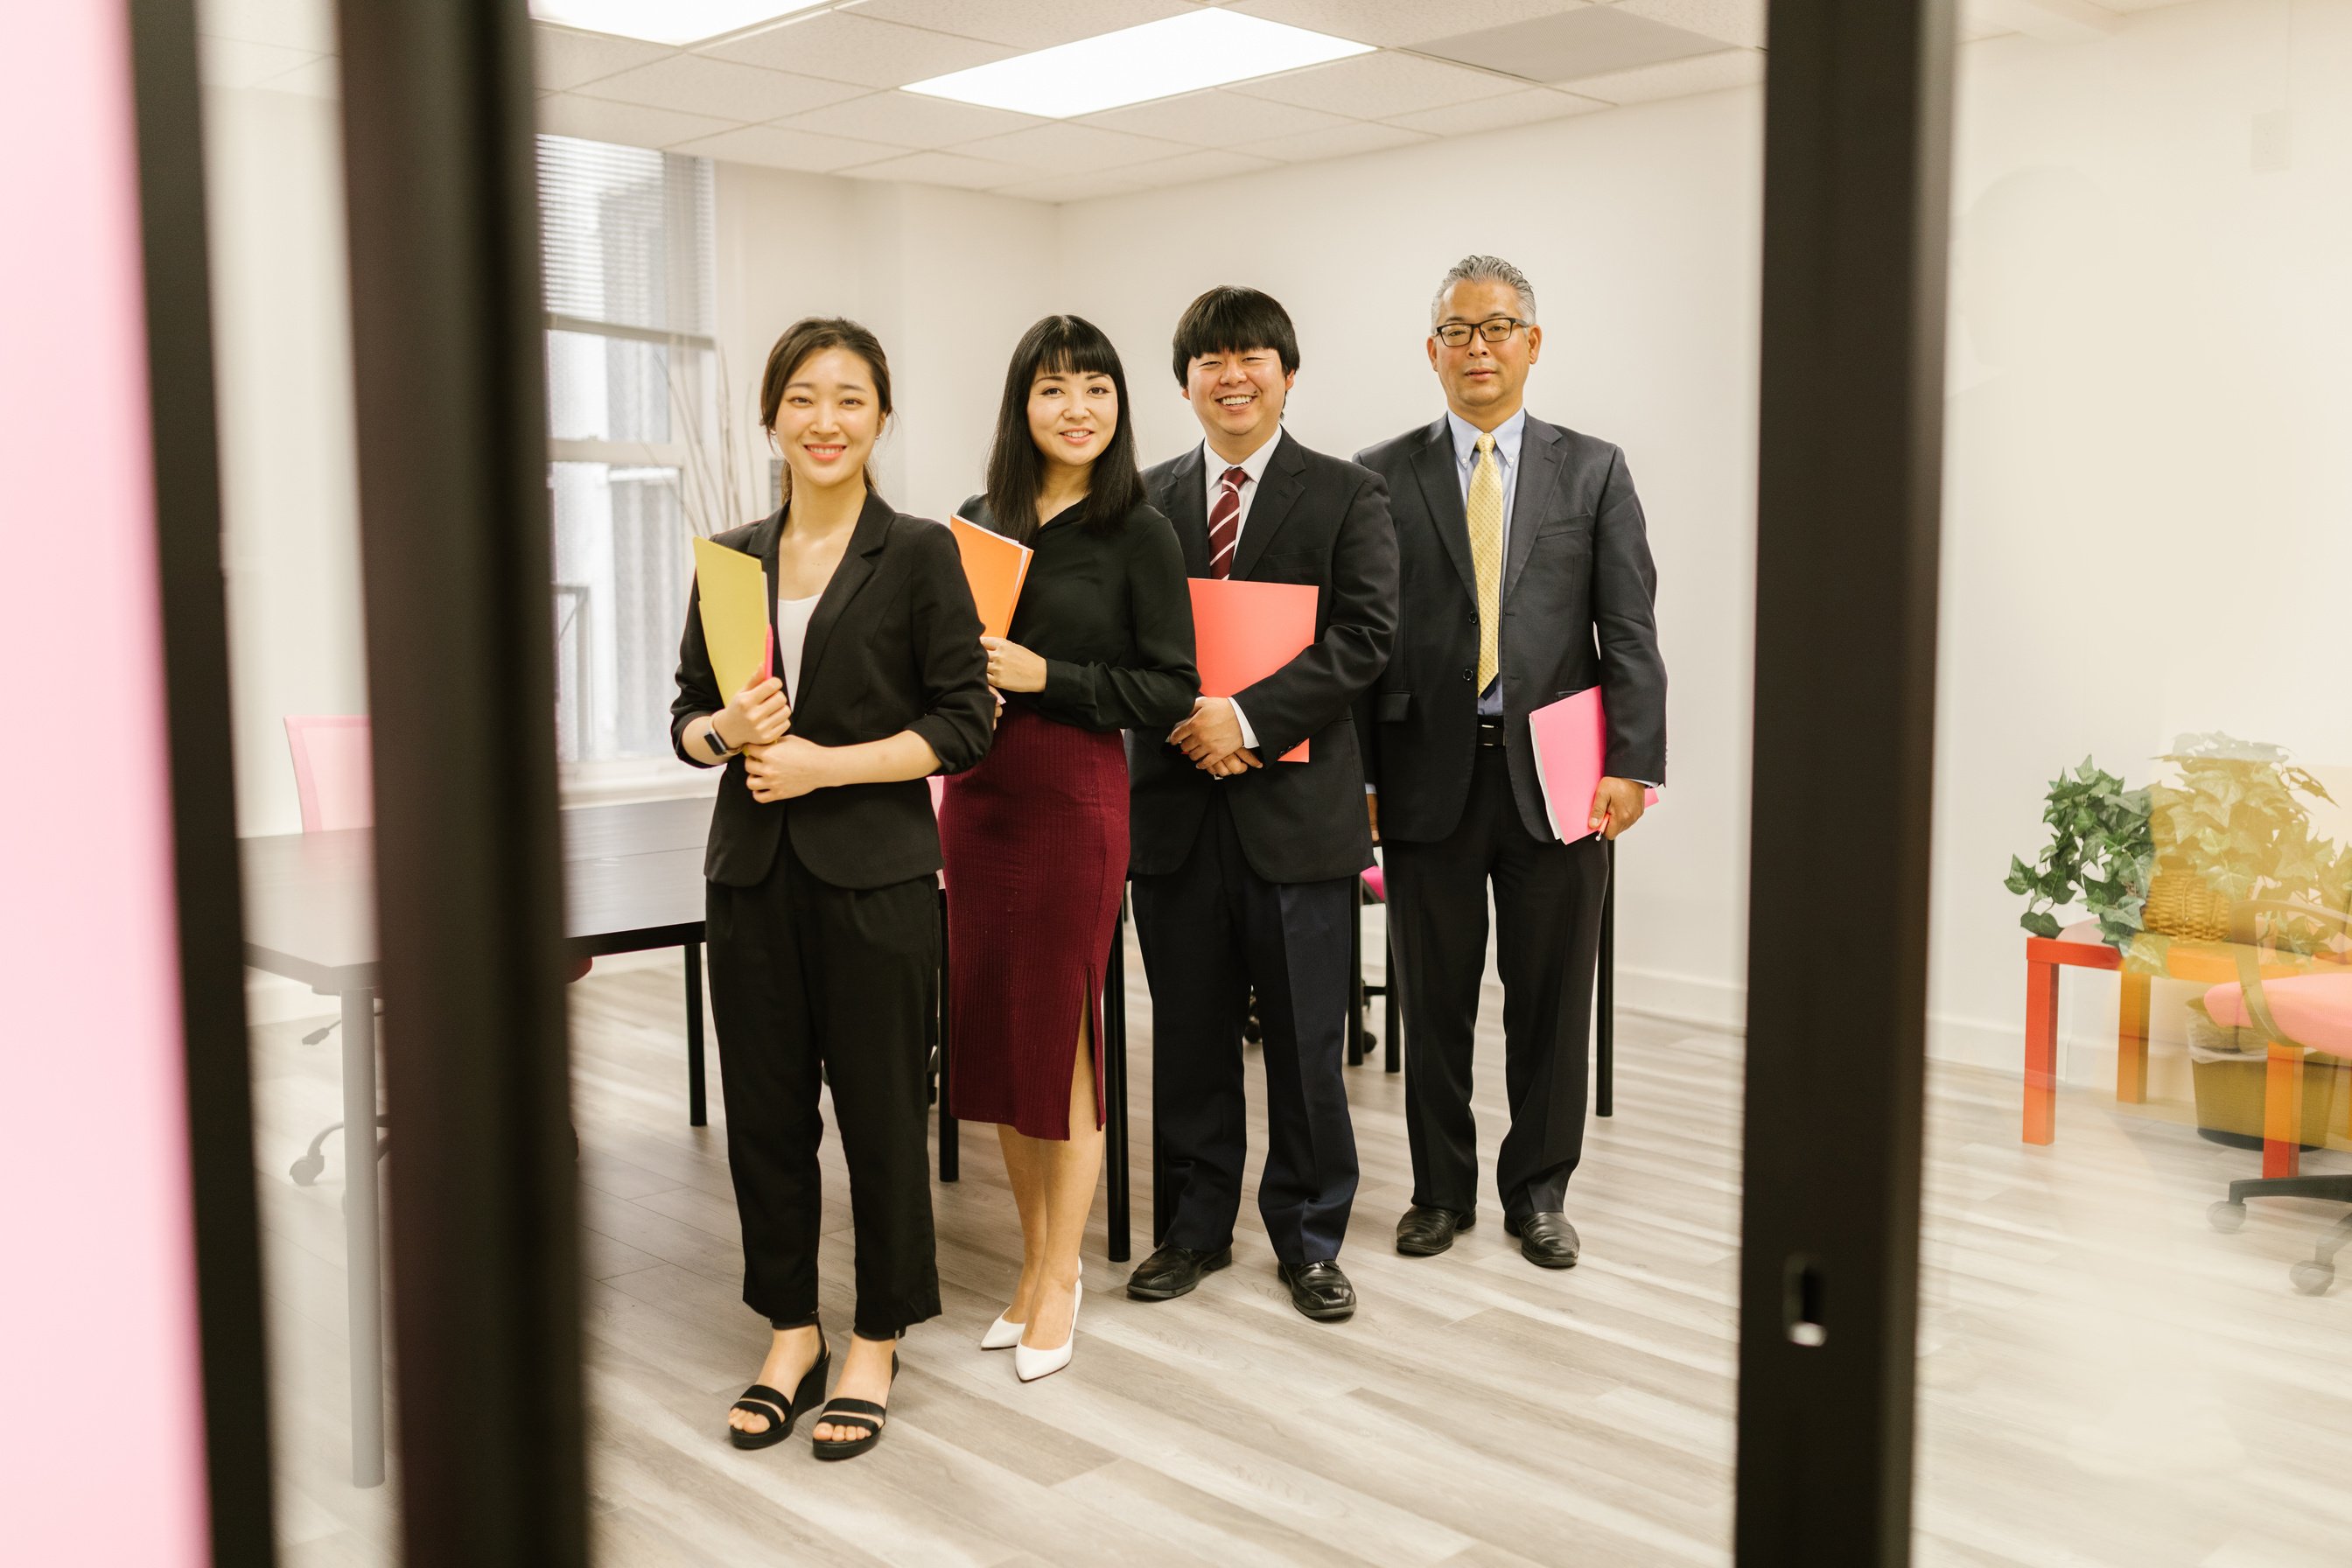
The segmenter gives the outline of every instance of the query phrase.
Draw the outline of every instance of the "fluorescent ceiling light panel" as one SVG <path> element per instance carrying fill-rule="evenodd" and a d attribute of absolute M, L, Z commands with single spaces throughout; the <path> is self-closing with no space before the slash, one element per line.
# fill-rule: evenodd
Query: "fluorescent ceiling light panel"
<path fill-rule="evenodd" d="M 1222 9 L 1203 9 L 910 84 L 904 90 L 1047 118 L 1062 119 L 1291 70 L 1373 51 L 1371 46 Z"/>
<path fill-rule="evenodd" d="M 674 46 L 696 43 L 808 8 L 824 0 L 530 0 L 530 12 L 535 18 L 584 30 Z"/>

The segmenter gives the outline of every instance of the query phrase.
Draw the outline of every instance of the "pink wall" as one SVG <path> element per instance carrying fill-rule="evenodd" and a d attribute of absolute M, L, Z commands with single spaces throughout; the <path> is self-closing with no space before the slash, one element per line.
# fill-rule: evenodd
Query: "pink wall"
<path fill-rule="evenodd" d="M 0 7 L 0 186 L 16 215 L 0 237 L 0 1552 L 12 1563 L 188 1565 L 207 1561 L 179 1001 L 174 932 L 127 25 L 121 0 L 68 0 Z M 64 761 L 96 740 L 103 754 Z"/>

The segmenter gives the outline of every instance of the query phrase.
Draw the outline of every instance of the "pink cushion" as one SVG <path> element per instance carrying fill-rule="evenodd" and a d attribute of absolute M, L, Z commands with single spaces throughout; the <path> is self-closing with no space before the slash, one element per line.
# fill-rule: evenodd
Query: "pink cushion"
<path fill-rule="evenodd" d="M 1385 902 L 1384 872 L 1382 867 L 1375 866 L 1361 872 L 1362 882 L 1370 891 L 1376 900 Z"/>
<path fill-rule="evenodd" d="M 2263 981 L 2262 993 L 2278 1026 L 2291 1037 L 2288 1042 L 2334 1055 L 2352 1057 L 2352 973 L 2297 975 Z M 2213 987 L 2205 995 L 2206 1007 L 2215 1022 L 2231 1027 L 2256 1027 L 2244 1005 L 2242 985 L 2232 984 Z"/>

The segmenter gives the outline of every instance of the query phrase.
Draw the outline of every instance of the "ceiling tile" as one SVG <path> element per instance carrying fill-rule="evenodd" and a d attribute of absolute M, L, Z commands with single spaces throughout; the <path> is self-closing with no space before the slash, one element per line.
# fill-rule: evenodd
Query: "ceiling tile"
<path fill-rule="evenodd" d="M 1206 147 L 1226 146 L 1354 123 L 1342 116 L 1261 98 L 1254 98 L 1219 89 L 1185 94 L 1082 117 L 1075 122 Z"/>
<path fill-rule="evenodd" d="M 1425 53 L 1536 81 L 1549 82 L 1626 70 L 1669 60 L 1719 51 L 1723 41 L 1628 13 L 1622 6 L 1591 6 L 1576 12 L 1425 42 L 1421 47 Z"/>
<path fill-rule="evenodd" d="M 534 74 L 541 89 L 564 90 L 677 52 L 666 46 L 533 22 L 531 29 L 534 51 Z"/>
<path fill-rule="evenodd" d="M 854 13 L 821 13 L 718 44 L 702 52 L 716 58 L 877 88 L 896 87 L 990 62 L 1020 52 L 1015 48 L 876 20 Z"/>
<path fill-rule="evenodd" d="M 1610 106 L 1595 100 L 1545 89 L 1531 89 L 1394 117 L 1389 122 L 1442 136 L 1463 135 L 1585 113 Z"/>
<path fill-rule="evenodd" d="M 200 78 L 205 87 L 236 89 L 256 87 L 273 77 L 286 73 L 320 57 L 314 53 L 298 48 L 220 37 L 198 35 Z"/>
<path fill-rule="evenodd" d="M 674 144 L 672 151 L 732 162 L 814 174 L 826 174 L 900 155 L 905 149 L 866 142 L 766 126 L 746 126 Z"/>
<path fill-rule="evenodd" d="M 1226 150 L 1203 150 L 1118 169 L 1118 176 L 1150 187 L 1163 187 L 1217 178 L 1224 178 L 1279 167 L 1275 162 Z"/>
<path fill-rule="evenodd" d="M 1239 0 L 1228 9 L 1362 42 L 1392 47 L 1581 8 L 1586 0 Z"/>
<path fill-rule="evenodd" d="M 971 189 L 991 189 L 1038 178 L 1044 171 L 940 151 L 925 151 L 872 163 L 848 171 L 850 177 L 943 185 Z"/>
<path fill-rule="evenodd" d="M 1429 134 L 1395 126 L 1359 122 L 1251 143 L 1251 152 L 1287 162 L 1304 162 L 1351 155 L 1433 140 Z"/>
<path fill-rule="evenodd" d="M 1122 172 L 1060 176 L 1000 187 L 994 194 L 1055 204 L 1129 194 L 1145 188 Z"/>
<path fill-rule="evenodd" d="M 204 36 L 294 48 L 312 55 L 334 53 L 338 48 L 333 0 L 201 0 L 197 7 L 197 31 Z"/>
<path fill-rule="evenodd" d="M 1383 52 L 1360 56 L 1234 85 L 1233 91 L 1357 118 L 1381 119 L 1516 89 L 1520 83 L 1464 68 L 1407 55 Z"/>
<path fill-rule="evenodd" d="M 1613 104 L 1648 101 L 1752 85 L 1764 79 L 1764 54 L 1757 50 L 1731 49 L 1717 53 L 1559 84 L 1573 92 Z"/>
<path fill-rule="evenodd" d="M 860 16 L 1034 50 L 1127 28 L 1197 9 L 1193 0 L 1090 0 L 1076 6 L 1064 0 L 865 0 L 856 12 Z"/>
<path fill-rule="evenodd" d="M 731 129 L 732 122 L 719 119 L 559 92 L 539 100 L 536 106 L 541 132 L 657 149 Z"/>
<path fill-rule="evenodd" d="M 780 121 L 784 126 L 889 143 L 901 148 L 933 149 L 1053 122 L 1038 118 L 900 91 L 890 91 L 862 96 Z"/>
<path fill-rule="evenodd" d="M 1169 142 L 1069 123 L 1048 123 L 1042 126 L 966 143 L 961 150 L 977 156 L 1032 166 L 1043 173 L 1064 174 L 1087 173 L 1149 161 L 1175 153 L 1181 149 Z"/>
<path fill-rule="evenodd" d="M 859 89 L 849 85 L 690 55 L 677 55 L 596 80 L 576 89 L 581 95 L 749 122 L 774 121 L 859 96 Z"/>
<path fill-rule="evenodd" d="M 1742 47 L 1762 48 L 1766 41 L 1768 0 L 1618 0 L 1617 10 Z"/>

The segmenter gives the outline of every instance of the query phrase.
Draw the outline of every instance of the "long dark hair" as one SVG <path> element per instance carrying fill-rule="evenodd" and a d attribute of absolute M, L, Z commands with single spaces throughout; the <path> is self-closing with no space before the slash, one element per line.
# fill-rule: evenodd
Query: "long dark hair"
<path fill-rule="evenodd" d="M 1066 314 L 1045 317 L 1030 328 L 1016 345 L 1007 372 L 986 473 L 986 497 L 994 525 L 1003 533 L 1026 543 L 1038 528 L 1036 500 L 1048 460 L 1038 449 L 1029 426 L 1027 405 L 1032 386 L 1041 374 L 1102 374 L 1112 382 L 1118 403 L 1118 420 L 1106 448 L 1092 464 L 1087 496 L 1075 507 L 1075 523 L 1087 527 L 1106 527 L 1117 522 L 1146 498 L 1137 463 L 1129 398 L 1120 358 L 1107 335 L 1085 319 Z"/>
<path fill-rule="evenodd" d="M 830 349 L 842 349 L 865 360 L 872 375 L 877 406 L 886 422 L 894 412 L 890 373 L 886 354 L 875 335 L 861 324 L 848 319 L 809 317 L 796 321 L 779 337 L 767 358 L 760 395 L 761 428 L 772 436 L 783 393 L 803 364 L 814 355 Z M 787 461 L 782 473 L 782 500 L 789 505 L 793 473 Z M 868 464 L 860 473 L 869 494 L 880 500 Z"/>

